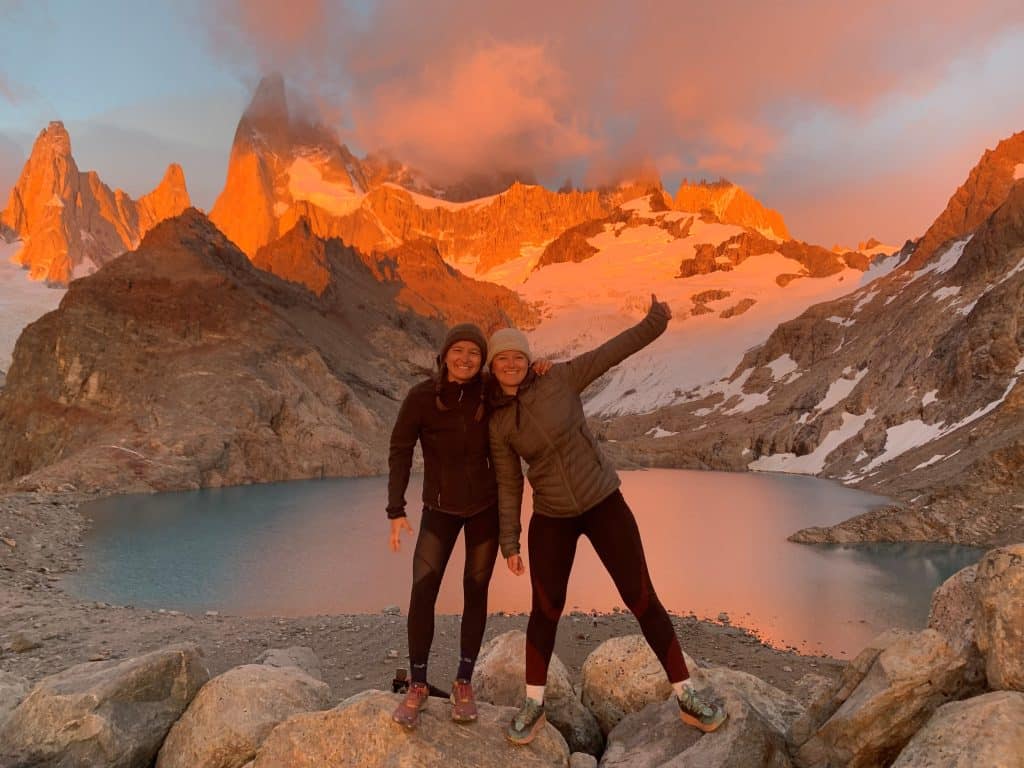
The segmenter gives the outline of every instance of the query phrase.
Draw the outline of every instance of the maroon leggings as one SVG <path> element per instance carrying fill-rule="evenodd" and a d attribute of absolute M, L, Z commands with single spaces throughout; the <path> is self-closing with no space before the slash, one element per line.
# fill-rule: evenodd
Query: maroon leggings
<path fill-rule="evenodd" d="M 580 535 L 586 535 L 614 582 L 624 603 L 636 617 L 644 635 L 672 682 L 684 681 L 689 675 L 671 620 L 656 594 L 650 578 L 636 521 L 620 492 L 616 491 L 607 498 L 579 516 L 557 518 L 535 513 L 529 525 L 528 546 L 532 591 L 532 607 L 527 630 L 526 659 L 526 684 L 544 686 L 554 645 L 558 622 L 565 605 L 567 585 Z"/>

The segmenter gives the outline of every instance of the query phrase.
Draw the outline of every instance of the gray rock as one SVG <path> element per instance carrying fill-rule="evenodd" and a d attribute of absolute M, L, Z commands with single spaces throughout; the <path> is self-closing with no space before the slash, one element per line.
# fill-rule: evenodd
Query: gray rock
<path fill-rule="evenodd" d="M 622 718 L 631 713 L 640 711 L 650 703 L 665 701 L 673 692 L 660 663 L 642 635 L 630 635 L 612 638 L 601 643 L 585 660 L 582 670 L 582 702 L 594 715 L 603 733 L 608 734 Z M 695 685 L 700 685 L 702 681 L 701 672 L 694 661 L 684 653 L 684 657 Z"/>
<path fill-rule="evenodd" d="M 149 768 L 168 731 L 209 676 L 198 647 L 190 643 L 167 647 L 135 658 L 81 664 L 46 678 L 39 682 L 0 728 L 0 765 L 43 765 L 65 768 L 99 764 L 107 768 Z"/>
<path fill-rule="evenodd" d="M 323 680 L 320 660 L 311 648 L 304 646 L 293 646 L 283 649 L 268 649 L 257 658 L 256 663 L 280 668 L 289 667 L 294 667 L 303 671 L 311 677 L 317 680 Z"/>
<path fill-rule="evenodd" d="M 789 768 L 792 764 L 787 754 L 783 732 L 789 719 L 802 710 L 793 698 L 753 676 L 731 670 L 714 668 L 702 670 L 710 683 L 700 688 L 704 695 L 723 704 L 730 718 L 714 733 L 705 734 L 680 722 L 678 708 L 674 700 L 650 704 L 638 713 L 626 715 L 609 735 L 607 748 L 600 762 L 601 768 L 746 768 L 750 767 Z"/>
<path fill-rule="evenodd" d="M 568 763 L 570 754 L 563 738 L 553 726 L 546 724 L 528 748 L 514 746 L 505 738 L 505 729 L 514 712 L 512 707 L 499 707 L 480 701 L 478 721 L 469 727 L 452 722 L 447 702 L 431 699 L 422 713 L 419 726 L 414 730 L 403 729 L 392 721 L 391 713 L 401 700 L 401 695 L 369 690 L 349 698 L 332 710 L 296 715 L 275 728 L 259 749 L 253 768 L 480 768 L 564 768 Z"/>
<path fill-rule="evenodd" d="M 905 633 L 878 653 L 860 682 L 823 725 L 794 753 L 795 763 L 802 768 L 821 768 L 840 764 L 849 768 L 867 768 L 887 764 L 895 758 L 910 739 L 940 705 L 967 696 L 972 691 L 965 675 L 967 660 L 937 630 L 928 629 L 915 633 Z"/>
<path fill-rule="evenodd" d="M 849 697 L 862 681 L 882 651 L 901 639 L 907 637 L 908 633 L 897 630 L 889 630 L 875 637 L 843 670 L 840 677 L 817 689 L 816 693 L 806 702 L 805 712 L 793 722 L 787 734 L 787 742 L 791 752 L 795 753 L 839 708 Z"/>
<path fill-rule="evenodd" d="M 327 684 L 308 675 L 299 668 L 292 666 L 279 668 L 262 664 L 238 666 L 211 680 L 203 686 L 180 719 L 173 725 L 159 753 L 156 768 L 237 768 L 253 758 L 260 744 L 277 724 L 298 713 L 324 709 L 329 705 L 330 690 Z"/>
<path fill-rule="evenodd" d="M 581 752 L 575 752 L 570 755 L 569 768 L 597 768 L 598 764 L 597 758 L 587 753 Z"/>
<path fill-rule="evenodd" d="M 28 680 L 0 670 L 0 727 L 17 706 L 24 698 L 29 689 Z"/>
<path fill-rule="evenodd" d="M 17 632 L 12 634 L 10 639 L 6 646 L 8 650 L 14 653 L 22 653 L 39 648 L 42 644 L 40 640 L 34 635 L 27 633 Z"/>
<path fill-rule="evenodd" d="M 939 708 L 928 722 L 913 738 L 900 754 L 892 768 L 979 768 L 983 766 L 1024 766 L 1024 694 L 1017 692 L 993 692 L 963 701 L 949 703 Z"/>
<path fill-rule="evenodd" d="M 479 655 L 473 679 L 474 689 L 478 700 L 498 705 L 518 707 L 525 697 L 525 634 L 520 630 L 512 630 L 494 638 L 484 645 Z M 548 721 L 555 726 L 566 740 L 571 751 L 599 756 L 604 746 L 604 736 L 595 718 L 579 699 L 570 681 L 568 671 L 558 657 L 553 655 L 549 667 L 545 696 L 545 710 Z"/>
<path fill-rule="evenodd" d="M 932 598 L 927 627 L 941 632 L 956 649 L 965 653 L 968 663 L 965 674 L 971 682 L 983 686 L 985 679 L 985 661 L 977 644 L 975 621 L 978 605 L 978 598 L 976 586 L 977 568 L 976 564 L 958 571 L 936 589 Z"/>
<path fill-rule="evenodd" d="M 985 660 L 985 670 L 989 686 L 993 689 L 1024 691 L 1024 543 L 992 550 L 986 553 L 978 564 L 975 586 L 978 597 L 975 614 L 975 624 L 977 644 Z"/>

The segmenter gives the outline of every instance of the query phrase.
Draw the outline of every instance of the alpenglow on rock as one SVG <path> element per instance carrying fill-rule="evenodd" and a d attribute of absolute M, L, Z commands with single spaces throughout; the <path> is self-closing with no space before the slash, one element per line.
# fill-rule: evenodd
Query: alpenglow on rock
<path fill-rule="evenodd" d="M 14 259 L 28 269 L 32 279 L 63 285 L 74 278 L 89 274 L 122 253 L 136 247 L 147 232 L 160 221 L 177 215 L 190 206 L 183 170 L 176 163 L 169 166 L 160 184 L 151 192 L 136 201 L 119 189 L 111 190 L 94 171 L 80 172 L 72 154 L 70 136 L 61 122 L 52 122 L 38 136 L 17 183 L 11 191 L 5 208 L 0 214 L 0 228 L 6 227 L 25 243 Z"/>

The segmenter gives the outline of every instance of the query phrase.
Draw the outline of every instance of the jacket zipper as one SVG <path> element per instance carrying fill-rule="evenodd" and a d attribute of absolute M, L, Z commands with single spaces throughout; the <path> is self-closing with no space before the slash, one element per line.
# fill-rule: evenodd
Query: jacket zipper
<path fill-rule="evenodd" d="M 532 414 L 529 408 L 524 405 L 522 409 L 527 415 L 528 418 L 540 433 L 549 447 L 554 457 L 562 478 L 565 487 L 571 499 L 574 508 L 580 513 L 586 511 L 581 508 L 570 483 L 560 456 L 548 434 Z"/>

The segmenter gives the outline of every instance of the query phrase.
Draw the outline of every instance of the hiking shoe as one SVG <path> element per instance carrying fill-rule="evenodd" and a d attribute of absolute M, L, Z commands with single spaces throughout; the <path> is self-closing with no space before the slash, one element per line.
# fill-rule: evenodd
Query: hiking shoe
<path fill-rule="evenodd" d="M 722 707 L 705 702 L 693 688 L 684 685 L 682 695 L 676 699 L 680 710 L 680 717 L 683 722 L 694 727 L 706 733 L 716 731 L 727 718 L 727 714 Z"/>
<path fill-rule="evenodd" d="M 429 687 L 423 683 L 412 683 L 409 688 L 402 702 L 397 706 L 392 715 L 393 720 L 409 729 L 413 729 L 418 725 L 420 712 L 426 705 L 429 695 Z"/>
<path fill-rule="evenodd" d="M 478 712 L 471 683 L 467 680 L 457 679 L 453 684 L 450 700 L 453 705 L 451 715 L 453 721 L 460 723 L 469 723 L 477 720 Z"/>
<path fill-rule="evenodd" d="M 524 745 L 530 743 L 546 722 L 544 706 L 531 698 L 527 697 L 509 725 L 506 734 L 508 740 L 515 744 Z"/>

